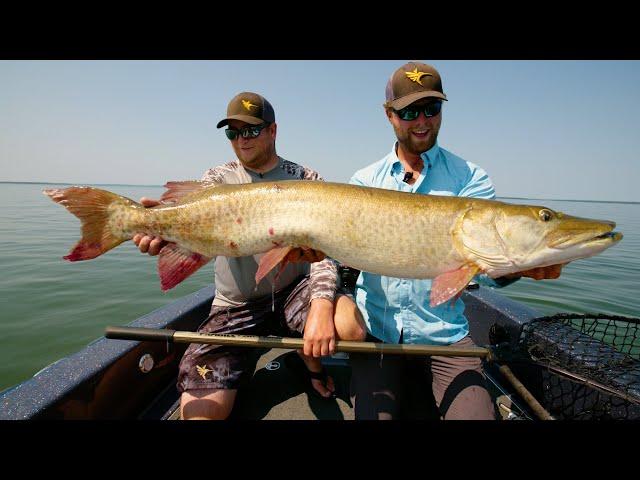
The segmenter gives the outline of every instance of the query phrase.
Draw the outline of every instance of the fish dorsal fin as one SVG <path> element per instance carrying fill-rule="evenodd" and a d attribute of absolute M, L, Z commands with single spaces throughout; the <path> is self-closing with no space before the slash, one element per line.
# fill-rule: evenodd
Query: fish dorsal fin
<path fill-rule="evenodd" d="M 158 271 L 160 278 L 162 291 L 168 290 L 174 287 L 211 260 L 210 258 L 181 247 L 174 243 L 169 243 L 161 249 L 159 254 L 158 267 Z"/>
<path fill-rule="evenodd" d="M 201 181 L 190 180 L 186 181 L 172 181 L 168 182 L 163 186 L 167 189 L 163 194 L 160 199 L 161 202 L 166 203 L 181 203 L 192 194 L 200 192 L 205 189 L 222 185 L 224 183 L 207 180 L 208 181 Z"/>
<path fill-rule="evenodd" d="M 432 282 L 430 298 L 430 306 L 435 307 L 459 294 L 480 270 L 476 265 L 470 264 L 466 264 L 455 270 L 438 275 Z"/>

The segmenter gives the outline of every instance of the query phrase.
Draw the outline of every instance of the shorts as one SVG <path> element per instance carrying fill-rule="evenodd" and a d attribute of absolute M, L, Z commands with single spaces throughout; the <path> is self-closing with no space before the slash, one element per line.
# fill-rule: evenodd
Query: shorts
<path fill-rule="evenodd" d="M 487 420 L 495 420 L 495 407 L 487 389 L 486 378 L 479 357 L 386 355 L 351 353 L 350 358 L 352 369 L 351 393 L 356 420 L 401 419 L 414 418 L 414 414 L 424 415 L 430 410 L 442 419 Z M 419 391 L 424 395 L 425 387 L 430 387 L 427 398 L 436 405 L 422 405 L 417 410 L 413 404 L 415 393 Z M 466 336 L 451 346 L 470 347 L 476 346 L 470 337 Z M 368 335 L 367 341 L 381 342 L 376 338 Z"/>
<path fill-rule="evenodd" d="M 295 281 L 289 286 L 273 295 L 238 307 L 212 306 L 210 314 L 197 330 L 198 333 L 235 334 L 264 336 L 268 335 L 302 337 L 310 303 L 309 275 Z M 255 348 L 229 345 L 193 344 L 189 345 L 180 363 L 177 384 L 178 392 L 199 389 L 238 389 L 243 372 L 251 365 L 251 361 L 255 356 Z"/>

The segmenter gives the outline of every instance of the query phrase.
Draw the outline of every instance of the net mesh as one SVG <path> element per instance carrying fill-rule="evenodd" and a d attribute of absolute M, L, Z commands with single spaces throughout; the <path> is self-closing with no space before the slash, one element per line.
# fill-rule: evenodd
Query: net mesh
<path fill-rule="evenodd" d="M 533 320 L 523 327 L 517 349 L 520 359 L 535 364 L 539 385 L 538 400 L 556 419 L 640 419 L 640 319 L 600 314 L 578 314 L 562 313 Z"/>

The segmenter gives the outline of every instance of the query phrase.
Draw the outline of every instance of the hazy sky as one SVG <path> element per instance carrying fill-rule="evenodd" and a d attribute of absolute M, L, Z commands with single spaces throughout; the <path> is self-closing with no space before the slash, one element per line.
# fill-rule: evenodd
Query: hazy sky
<path fill-rule="evenodd" d="M 205 169 L 235 158 L 225 134 L 214 126 L 225 115 L 227 102 L 241 90 L 262 93 L 274 106 L 278 125 L 277 151 L 282 157 L 318 170 L 329 181 L 347 182 L 354 171 L 380 159 L 391 150 L 395 135 L 382 110 L 385 85 L 392 72 L 410 58 L 386 61 L 0 61 L 0 181 L 39 181 L 83 184 L 106 183 L 160 185 L 167 181 L 199 178 Z M 445 102 L 439 145 L 483 167 L 492 178 L 499 196 L 541 198 L 640 201 L 640 61 L 451 61 L 416 59 L 434 65 L 440 72 L 449 102 Z"/>

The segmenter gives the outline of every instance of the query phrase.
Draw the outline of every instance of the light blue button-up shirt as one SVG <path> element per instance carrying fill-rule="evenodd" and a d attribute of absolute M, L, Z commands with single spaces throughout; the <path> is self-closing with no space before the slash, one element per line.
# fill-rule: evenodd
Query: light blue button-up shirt
<path fill-rule="evenodd" d="M 434 308 L 429 306 L 432 279 L 402 279 L 361 272 L 356 283 L 355 296 L 356 302 L 363 316 L 370 334 L 388 343 L 398 343 L 402 334 L 403 343 L 414 343 L 438 345 L 446 345 L 454 343 L 465 337 L 469 331 L 468 321 L 464 315 L 464 303 L 460 298 L 452 305 L 450 300 Z M 351 184 L 424 194 L 473 197 L 487 199 L 495 199 L 495 192 L 491 180 L 482 168 L 457 156 L 442 148 L 436 143 L 431 149 L 421 155 L 425 166 L 413 186 L 403 182 L 404 169 L 396 153 L 396 143 L 388 155 L 381 160 L 356 172 L 350 180 Z M 501 286 L 485 275 L 479 275 L 474 278 L 480 283 L 492 286 Z"/>

